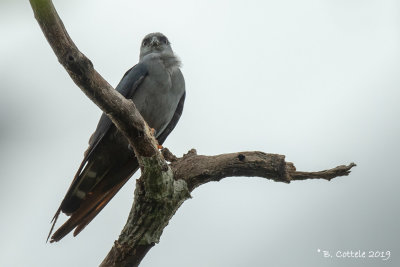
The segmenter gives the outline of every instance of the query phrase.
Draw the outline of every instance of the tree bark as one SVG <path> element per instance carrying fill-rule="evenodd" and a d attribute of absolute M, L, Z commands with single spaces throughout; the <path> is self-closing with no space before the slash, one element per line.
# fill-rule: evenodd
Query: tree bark
<path fill-rule="evenodd" d="M 224 178 L 234 176 L 254 176 L 266 178 L 279 182 L 289 183 L 294 180 L 315 179 L 323 179 L 330 180 L 336 177 L 348 175 L 351 168 L 356 166 L 353 162 L 347 166 L 339 166 L 333 169 L 316 172 L 298 172 L 293 164 L 285 161 L 285 156 L 276 154 L 267 154 L 260 151 L 231 153 L 213 156 L 198 155 L 194 149 L 190 150 L 187 154 L 180 158 L 175 157 L 168 149 L 163 149 L 161 154 L 157 147 L 157 143 L 149 128 L 131 100 L 127 100 L 115 90 L 94 68 L 90 60 L 82 53 L 78 49 L 68 34 L 51 1 L 47 0 L 30 0 L 35 16 L 46 38 L 60 62 L 77 85 L 102 111 L 106 113 L 117 127 L 125 136 L 134 150 L 142 170 L 142 176 L 137 180 L 134 195 L 134 201 L 126 224 L 119 237 L 100 266 L 138 266 L 146 254 L 159 240 L 163 230 L 177 210 L 195 188 L 210 181 L 218 181 Z M 167 164 L 166 159 L 172 163 Z"/>

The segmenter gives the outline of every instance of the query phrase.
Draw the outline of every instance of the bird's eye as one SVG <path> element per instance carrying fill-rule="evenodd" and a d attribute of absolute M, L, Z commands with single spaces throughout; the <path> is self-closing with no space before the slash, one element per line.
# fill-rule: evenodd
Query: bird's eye
<path fill-rule="evenodd" d="M 147 40 L 146 38 L 144 41 L 143 39 L 142 46 L 147 46 L 149 42 L 148 38 Z"/>
<path fill-rule="evenodd" d="M 160 42 L 164 44 L 168 44 L 168 39 L 166 37 L 162 36 L 161 38 L 160 36 Z"/>

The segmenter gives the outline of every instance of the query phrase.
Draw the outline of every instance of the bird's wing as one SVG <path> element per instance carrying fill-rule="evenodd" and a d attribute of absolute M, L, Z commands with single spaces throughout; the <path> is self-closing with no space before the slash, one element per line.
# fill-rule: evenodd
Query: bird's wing
<path fill-rule="evenodd" d="M 117 84 L 116 90 L 123 95 L 126 99 L 131 99 L 136 90 L 142 82 L 148 73 L 145 65 L 140 63 L 131 68 L 126 72 L 118 85 Z M 113 124 L 111 120 L 107 115 L 103 113 L 100 119 L 95 132 L 94 132 L 89 141 L 89 147 L 86 153 L 88 157 L 90 154 L 98 144 Z M 84 158 L 83 162 L 84 164 L 85 160 Z M 80 171 L 78 169 L 78 174 Z"/>
<path fill-rule="evenodd" d="M 175 112 L 171 120 L 167 126 L 163 131 L 157 138 L 158 143 L 161 145 L 162 145 L 168 136 L 170 134 L 177 124 L 181 116 L 183 110 L 185 98 L 185 94 L 187 94 L 184 92 L 178 104 Z"/>
<path fill-rule="evenodd" d="M 81 232 L 91 221 L 108 203 L 139 167 L 138 162 L 134 156 L 126 165 L 131 166 L 128 168 L 123 168 L 125 167 L 118 168 L 117 173 L 114 175 L 120 177 L 125 177 L 123 180 L 113 187 L 105 195 L 103 188 L 107 186 L 107 184 L 96 186 L 96 190 L 92 193 L 79 209 L 79 212 L 74 213 L 66 223 L 65 229 L 63 225 L 53 236 L 51 240 L 58 241 L 76 227 L 76 228 L 73 234 L 75 236 Z M 176 126 L 181 116 L 183 110 L 185 98 L 185 91 L 180 99 L 172 119 L 162 133 L 157 138 L 159 144 L 162 145 L 168 136 Z M 97 199 L 96 204 L 91 206 L 90 203 L 95 203 L 90 199 Z M 131 169 L 134 165 L 134 170 L 128 173 L 125 171 Z M 58 231 L 61 235 L 56 235 Z M 107 179 L 103 180 L 107 182 Z"/>
<path fill-rule="evenodd" d="M 81 232 L 91 221 L 107 204 L 127 181 L 128 181 L 132 174 L 138 169 L 139 165 L 135 157 L 132 157 L 125 165 L 130 167 L 125 167 L 115 168 L 116 174 L 110 171 L 110 175 L 124 177 L 126 177 L 117 184 L 112 186 L 108 184 L 110 180 L 105 177 L 95 188 L 82 204 L 77 211 L 75 211 L 67 221 L 55 232 L 51 238 L 51 242 L 56 242 L 60 240 L 75 228 L 74 235 L 75 236 Z M 161 145 L 176 125 L 182 113 L 185 97 L 185 92 L 180 99 L 172 119 L 168 125 L 158 137 L 158 141 Z M 108 191 L 104 188 L 111 188 Z"/>
<path fill-rule="evenodd" d="M 80 205 L 76 203 L 77 199 L 72 195 L 84 177 L 80 175 L 90 159 L 93 157 L 93 153 L 104 137 L 114 125 L 107 115 L 103 113 L 97 126 L 96 130 L 89 140 L 89 147 L 86 151 L 82 162 L 59 208 L 54 216 L 52 221 L 53 223 L 48 238 L 49 238 L 53 230 L 54 226 L 61 211 L 68 205 L 75 207 Z M 121 94 L 127 98 L 131 98 L 141 83 L 148 73 L 144 64 L 139 63 L 127 71 L 116 88 Z M 91 192 L 90 197 L 87 197 L 85 202 L 89 203 L 93 203 L 95 207 L 98 203 L 104 201 L 108 194 L 104 195 L 99 193 Z M 116 191 L 103 205 L 107 204 L 112 197 L 127 180 L 127 179 L 116 185 L 115 184 Z M 95 187 L 99 189 L 104 189 L 105 184 L 100 183 Z M 128 169 L 133 169 L 136 171 L 137 167 L 133 165 Z M 74 213 L 73 209 L 70 213 Z M 101 210 L 98 210 L 97 214 Z M 70 205 L 71 201 L 73 204 Z M 69 219 L 71 220 L 73 216 Z"/>

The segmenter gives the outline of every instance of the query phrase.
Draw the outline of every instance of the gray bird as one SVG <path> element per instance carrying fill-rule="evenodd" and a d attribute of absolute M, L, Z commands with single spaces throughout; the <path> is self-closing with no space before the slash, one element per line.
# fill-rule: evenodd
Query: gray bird
<path fill-rule="evenodd" d="M 71 217 L 51 236 L 51 242 L 58 241 L 75 228 L 74 237 L 93 219 L 138 169 L 139 165 L 134 153 L 127 140 L 107 116 L 103 113 L 95 131 L 89 141 L 89 145 L 82 162 L 62 202 L 53 219 L 53 224 L 49 234 L 49 238 L 59 215 L 61 211 Z M 151 33 L 144 37 L 141 46 L 139 63 L 127 71 L 116 88 L 124 97 L 132 100 L 149 126 L 155 130 L 155 136 L 160 146 L 176 125 L 182 113 L 185 97 L 185 84 L 183 76 L 180 70 L 180 61 L 174 53 L 167 37 L 160 33 Z"/>

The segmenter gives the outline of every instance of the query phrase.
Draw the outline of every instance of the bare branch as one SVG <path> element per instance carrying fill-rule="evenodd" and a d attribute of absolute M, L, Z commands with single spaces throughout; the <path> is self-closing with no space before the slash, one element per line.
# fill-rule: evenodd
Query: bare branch
<path fill-rule="evenodd" d="M 118 239 L 100 266 L 137 266 L 149 250 L 158 242 L 166 225 L 184 201 L 190 197 L 190 193 L 197 187 L 211 181 L 218 181 L 229 176 L 255 176 L 267 178 L 279 182 L 289 183 L 294 180 L 315 179 L 324 179 L 329 180 L 339 176 L 349 175 L 351 167 L 357 166 L 353 163 L 347 166 L 339 166 L 333 169 L 316 172 L 298 172 L 293 164 L 285 161 L 285 156 L 276 154 L 267 154 L 263 152 L 242 152 L 210 156 L 198 155 L 194 149 L 179 159 L 167 149 L 163 149 L 163 156 L 172 163 L 168 166 L 163 157 L 158 151 L 157 144 L 147 125 L 131 100 L 127 100 L 109 85 L 93 67 L 92 63 L 84 54 L 79 51 L 68 34 L 51 1 L 47 0 L 29 0 L 37 20 L 59 61 L 67 71 L 73 80 L 89 98 L 107 114 L 122 133 L 126 136 L 134 150 L 142 169 L 142 176 L 137 181 L 134 197 L 134 201 L 127 222 Z"/>
<path fill-rule="evenodd" d="M 313 172 L 305 172 L 297 171 L 291 172 L 290 176 L 291 176 L 292 180 L 296 180 L 315 179 L 324 179 L 329 181 L 334 178 L 341 176 L 345 176 L 349 175 L 351 171 L 350 171 L 353 167 L 358 166 L 354 163 L 350 163 L 349 165 L 341 165 L 331 169 L 321 171 Z"/>
<path fill-rule="evenodd" d="M 134 202 L 127 222 L 118 239 L 100 266 L 104 267 L 109 266 L 137 266 L 151 247 L 158 243 L 164 229 L 168 224 L 170 220 L 177 210 L 186 199 L 190 198 L 189 190 L 183 180 L 174 181 L 171 171 L 165 181 L 170 184 L 173 184 L 173 191 L 167 190 L 164 191 L 165 195 L 159 198 L 151 198 L 147 197 L 145 187 L 143 183 L 143 179 L 138 179 L 136 185 Z"/>
<path fill-rule="evenodd" d="M 162 151 L 161 151 L 165 159 L 170 162 L 174 162 L 178 160 L 178 158 L 171 152 L 170 151 L 168 148 L 163 148 Z"/>
<path fill-rule="evenodd" d="M 174 160 L 171 164 L 175 179 L 182 179 L 186 181 L 190 192 L 195 188 L 210 181 L 219 181 L 223 178 L 237 176 L 245 176 L 249 177 L 254 176 L 267 178 L 279 182 L 289 183 L 294 180 L 317 179 L 323 179 L 330 180 L 336 177 L 348 175 L 352 167 L 357 166 L 353 163 L 347 166 L 339 166 L 335 168 L 327 170 L 315 172 L 301 172 L 297 171 L 293 164 L 285 161 L 285 156 L 276 154 L 268 154 L 260 151 L 246 152 L 241 152 L 211 156 L 197 155 L 196 151 L 192 149 L 181 158 Z"/>

